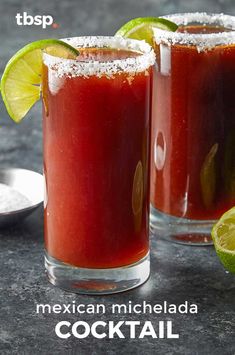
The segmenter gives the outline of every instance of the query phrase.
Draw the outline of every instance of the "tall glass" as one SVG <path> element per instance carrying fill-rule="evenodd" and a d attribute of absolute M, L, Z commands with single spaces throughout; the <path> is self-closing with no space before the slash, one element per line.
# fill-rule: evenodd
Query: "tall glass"
<path fill-rule="evenodd" d="M 114 293 L 133 288 L 143 283 L 148 278 L 150 269 L 149 256 L 149 232 L 148 228 L 149 200 L 149 163 L 150 101 L 152 74 L 152 68 L 155 58 L 154 53 L 150 46 L 139 41 L 108 37 L 78 37 L 65 40 L 79 49 L 80 54 L 76 60 L 63 59 L 44 54 L 43 85 L 43 100 L 44 168 L 46 192 L 45 205 L 45 246 L 46 250 L 45 261 L 48 278 L 55 285 L 74 292 L 98 294 Z"/>
<path fill-rule="evenodd" d="M 215 15 L 200 13 L 171 15 L 166 17 L 180 26 L 177 32 L 172 32 L 155 29 L 154 34 L 157 65 L 157 71 L 153 86 L 152 160 L 151 167 L 151 228 L 157 233 L 161 232 L 177 242 L 203 245 L 211 243 L 210 233 L 211 227 L 220 215 L 235 204 L 235 45 L 235 16 Z"/>

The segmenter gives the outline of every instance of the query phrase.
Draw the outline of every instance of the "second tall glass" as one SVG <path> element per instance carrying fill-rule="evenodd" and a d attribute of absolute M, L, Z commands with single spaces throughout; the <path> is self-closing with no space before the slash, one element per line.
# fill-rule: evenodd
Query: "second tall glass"
<path fill-rule="evenodd" d="M 235 97 L 234 93 L 235 81 L 235 17 L 223 15 L 213 15 L 202 13 L 193 13 L 189 14 L 177 14 L 166 17 L 179 25 L 177 32 L 172 32 L 155 29 L 155 48 L 157 64 L 157 71 L 153 87 L 152 171 L 151 176 L 151 226 L 154 231 L 159 230 L 175 241 L 180 243 L 201 244 L 211 243 L 210 232 L 212 225 L 221 214 L 235 204 Z"/>

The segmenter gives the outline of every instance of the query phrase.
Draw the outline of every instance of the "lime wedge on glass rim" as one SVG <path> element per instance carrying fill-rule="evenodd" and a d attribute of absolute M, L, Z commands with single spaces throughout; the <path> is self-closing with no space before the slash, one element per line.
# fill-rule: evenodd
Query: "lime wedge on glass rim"
<path fill-rule="evenodd" d="M 1 92 L 3 100 L 9 115 L 18 124 L 24 117 L 30 109 L 40 98 L 41 89 L 42 59 L 42 53 L 43 49 L 48 54 L 62 58 L 75 59 L 79 54 L 78 50 L 63 41 L 55 39 L 44 39 L 28 44 L 17 52 L 9 61 L 6 66 L 1 79 Z"/>
<path fill-rule="evenodd" d="M 117 31 L 115 35 L 140 40 L 144 40 L 151 45 L 153 45 L 153 32 L 152 28 L 156 28 L 164 30 L 172 31 L 173 32 L 177 30 L 178 26 L 174 23 L 168 20 L 163 18 L 151 17 L 145 17 L 141 18 L 136 18 L 131 20 L 124 25 Z"/>
<path fill-rule="evenodd" d="M 226 269 L 230 272 L 235 274 L 235 206 L 227 212 L 222 215 L 222 216 L 219 220 L 214 226 L 212 230 L 212 236 L 216 252 L 220 260 Z"/>

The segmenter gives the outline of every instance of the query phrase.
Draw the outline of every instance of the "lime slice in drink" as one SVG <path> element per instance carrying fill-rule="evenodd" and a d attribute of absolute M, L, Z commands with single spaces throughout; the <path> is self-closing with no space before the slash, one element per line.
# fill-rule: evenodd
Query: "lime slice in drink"
<path fill-rule="evenodd" d="M 216 185 L 216 163 L 215 161 L 219 146 L 216 142 L 211 148 L 207 155 L 205 157 L 200 173 L 201 191 L 204 204 L 207 208 L 210 208 L 213 204 L 214 197 Z M 209 181 L 210 183 L 207 182 Z"/>
<path fill-rule="evenodd" d="M 151 46 L 153 43 L 153 32 L 152 28 L 157 28 L 170 31 L 176 31 L 178 27 L 176 24 L 168 20 L 163 18 L 151 17 L 144 17 L 142 18 L 136 18 L 131 20 L 121 27 L 116 33 L 116 35 L 124 37 L 132 38 L 133 39 L 144 40 L 150 44 Z"/>
<path fill-rule="evenodd" d="M 212 230 L 212 236 L 217 255 L 224 266 L 230 272 L 235 274 L 235 207 L 226 212 L 215 225 Z"/>
<path fill-rule="evenodd" d="M 132 197 L 132 208 L 134 215 L 136 215 L 140 212 L 142 208 L 143 198 L 143 167 L 141 161 L 139 161 L 137 165 L 135 170 L 133 182 Z"/>
<path fill-rule="evenodd" d="M 10 59 L 5 68 L 1 81 L 1 91 L 2 97 L 9 115 L 15 122 L 19 123 L 24 117 L 36 101 L 40 99 L 42 66 L 42 49 L 49 54 L 59 57 L 74 59 L 78 56 L 79 52 L 75 48 L 60 40 L 54 39 L 46 39 L 30 43 L 21 49 Z"/>

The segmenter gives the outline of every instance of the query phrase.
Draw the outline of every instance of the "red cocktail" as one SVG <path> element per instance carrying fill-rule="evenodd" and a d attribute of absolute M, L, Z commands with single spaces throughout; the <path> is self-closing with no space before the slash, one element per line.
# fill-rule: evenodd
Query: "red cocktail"
<path fill-rule="evenodd" d="M 153 154 L 152 161 L 151 184 L 152 224 L 154 228 L 163 223 L 169 225 L 175 240 L 183 242 L 199 243 L 210 242 L 209 238 L 204 234 L 210 232 L 211 223 L 235 203 L 235 103 L 234 96 L 235 74 L 235 18 L 230 16 L 198 14 L 180 14 L 169 16 L 169 19 L 179 24 L 179 29 L 174 33 L 159 30 L 155 30 L 155 49 L 158 67 L 153 87 L 153 117 L 152 146 Z"/>
<path fill-rule="evenodd" d="M 46 263 L 49 276 L 52 282 L 60 286 L 82 292 L 102 293 L 115 292 L 134 287 L 146 280 L 149 273 L 148 253 L 149 249 L 148 227 L 149 193 L 149 143 L 151 72 L 155 56 L 149 46 L 137 41 L 105 37 L 101 38 L 70 38 L 69 43 L 80 48 L 80 54 L 76 61 L 44 55 L 43 99 L 44 103 L 44 167 L 47 199 L 45 209 L 45 225 Z"/>

